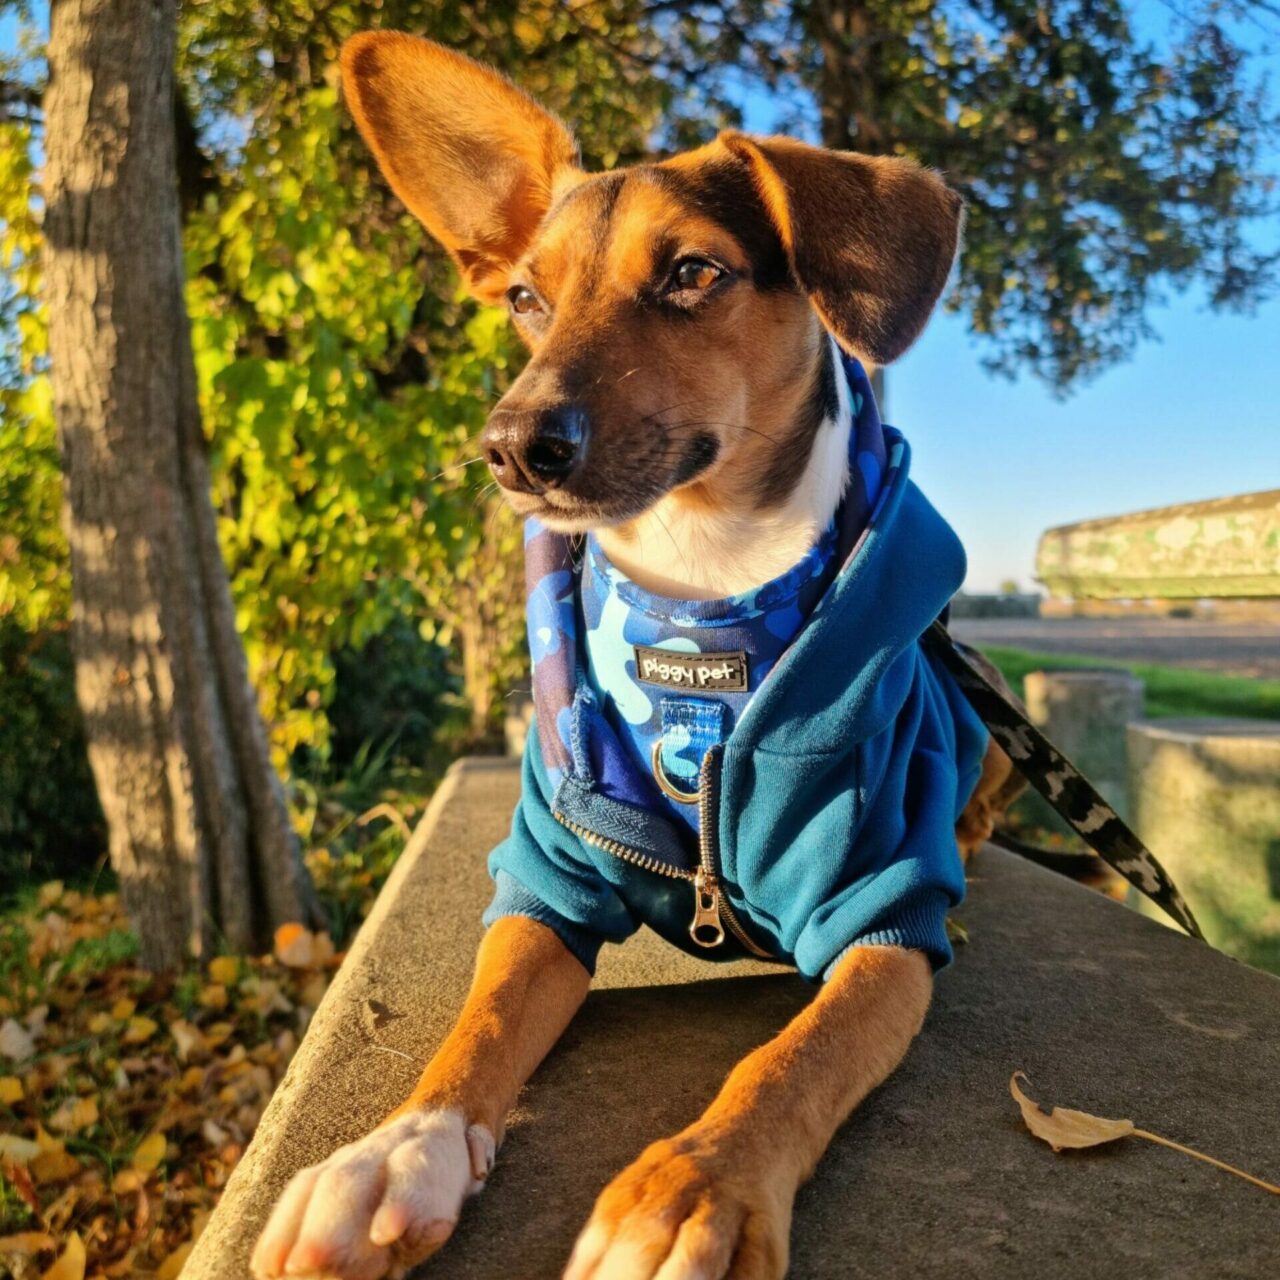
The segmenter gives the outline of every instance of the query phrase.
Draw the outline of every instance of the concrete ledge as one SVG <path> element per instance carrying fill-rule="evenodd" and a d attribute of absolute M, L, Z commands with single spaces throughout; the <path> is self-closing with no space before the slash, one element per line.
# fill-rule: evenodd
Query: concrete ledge
<path fill-rule="evenodd" d="M 1123 1273 L 1126 1280 L 1274 1275 L 1280 1210 L 1274 1197 L 1175 1153 L 1138 1143 L 1060 1157 L 1026 1134 L 1006 1091 L 1011 1070 L 1027 1069 L 1037 1097 L 1136 1122 L 1274 1180 L 1280 1177 L 1280 1109 L 1273 1104 L 1280 1071 L 1280 983 L 1013 857 L 988 848 L 974 861 L 970 899 L 959 913 L 972 939 L 940 981 L 925 1033 L 898 1074 L 845 1127 L 797 1204 L 791 1275 L 801 1280 L 899 1277 L 1075 1278 Z M 566 1037 L 526 1090 L 490 1185 L 468 1210 L 450 1246 L 420 1274 L 438 1280 L 544 1280 L 557 1276 L 600 1187 L 652 1140 L 693 1120 L 739 1056 L 774 1033 L 812 994 L 804 982 L 765 966 L 706 966 L 644 935 L 621 949 L 606 948 L 596 988 Z M 354 945 L 183 1274 L 186 1280 L 245 1280 L 248 1252 L 276 1196 L 292 1172 L 366 1131 L 405 1094 L 463 1000 L 489 889 L 484 855 L 505 832 L 518 789 L 518 768 L 508 762 L 464 761 L 452 770 Z"/>

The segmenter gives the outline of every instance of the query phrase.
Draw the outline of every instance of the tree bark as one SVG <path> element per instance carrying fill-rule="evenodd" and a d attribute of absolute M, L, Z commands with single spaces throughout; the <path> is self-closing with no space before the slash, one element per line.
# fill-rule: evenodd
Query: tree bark
<path fill-rule="evenodd" d="M 216 531 L 185 304 L 173 106 L 176 0 L 53 0 L 46 121 L 46 278 L 53 388 L 64 474 L 64 520 L 71 550 L 77 690 L 125 907 L 139 932 L 145 964 L 175 967 L 190 953 L 207 957 L 221 941 L 236 949 L 265 948 L 275 924 L 315 921 L 317 911 L 247 671 Z"/>

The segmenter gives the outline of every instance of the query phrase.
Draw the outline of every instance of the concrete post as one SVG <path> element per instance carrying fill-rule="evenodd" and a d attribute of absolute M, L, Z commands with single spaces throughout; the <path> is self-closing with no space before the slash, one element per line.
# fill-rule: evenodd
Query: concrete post
<path fill-rule="evenodd" d="M 534 718 L 534 702 L 529 694 L 520 693 L 511 696 L 504 719 L 504 739 L 506 756 L 519 757 L 523 755 L 528 732 Z"/>
<path fill-rule="evenodd" d="M 1025 679 L 1025 700 L 1030 718 L 1125 817 L 1127 797 L 1126 725 L 1144 715 L 1144 682 L 1127 670 L 1061 668 L 1030 672 Z"/>
<path fill-rule="evenodd" d="M 1128 728 L 1128 744 L 1132 815 L 1136 830 L 1172 875 L 1188 899 L 1211 943 L 1244 961 L 1280 973 L 1280 722 L 1208 718 L 1138 722 Z"/>

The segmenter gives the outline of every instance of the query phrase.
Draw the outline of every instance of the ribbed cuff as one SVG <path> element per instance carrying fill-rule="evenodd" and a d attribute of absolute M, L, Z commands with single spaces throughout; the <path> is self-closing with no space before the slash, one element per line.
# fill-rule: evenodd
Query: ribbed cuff
<path fill-rule="evenodd" d="M 590 976 L 594 976 L 599 951 L 604 941 L 600 935 L 565 918 L 531 892 L 510 874 L 500 870 L 496 877 L 495 896 L 481 918 L 486 928 L 491 927 L 499 919 L 516 916 L 532 919 L 550 928 L 570 952 L 583 966 Z"/>
<path fill-rule="evenodd" d="M 946 916 L 950 901 L 945 893 L 938 892 L 903 902 L 894 914 L 875 928 L 859 935 L 843 946 L 822 972 L 822 981 L 828 981 L 839 964 L 850 951 L 859 946 L 895 946 L 910 950 L 919 950 L 926 954 L 935 973 L 953 962 L 953 952 L 946 930 Z"/>

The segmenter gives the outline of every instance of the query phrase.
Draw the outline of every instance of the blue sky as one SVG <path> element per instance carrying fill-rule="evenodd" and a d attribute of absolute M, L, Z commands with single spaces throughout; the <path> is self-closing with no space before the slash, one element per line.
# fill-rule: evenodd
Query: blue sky
<path fill-rule="evenodd" d="M 1212 314 L 1193 291 L 1149 313 L 1160 340 L 1141 345 L 1131 360 L 1101 375 L 1062 402 L 1029 377 L 1012 383 L 983 373 L 979 345 L 968 336 L 963 318 L 939 315 L 912 351 L 889 371 L 888 418 L 912 440 L 916 479 L 962 535 L 970 556 L 969 590 L 990 590 L 1009 577 L 1031 586 L 1036 542 L 1041 532 L 1054 524 L 1176 502 L 1280 487 L 1280 300 L 1271 301 L 1250 317 Z M 1139 0 L 1138 26 L 1157 27 L 1166 11 L 1157 0 Z M 1273 49 L 1263 60 L 1276 93 L 1280 88 L 1280 53 Z M 752 102 L 748 127 L 768 128 L 768 105 Z M 0 19 L 0 49 L 12 46 L 12 22 Z M 1279 219 L 1259 232 L 1268 243 L 1280 243 Z M 1280 154 L 1271 163 L 1280 172 Z"/>
<path fill-rule="evenodd" d="M 886 419 L 904 431 L 913 445 L 913 476 L 961 535 L 969 556 L 968 590 L 995 590 L 1006 578 L 1033 587 L 1035 546 L 1042 531 L 1057 524 L 1173 503 L 1280 487 L 1280 298 L 1245 316 L 1210 313 L 1200 292 L 1192 290 L 1147 313 L 1158 339 L 1140 345 L 1130 360 L 1098 376 L 1062 401 L 1029 376 L 1013 382 L 983 372 L 980 341 L 969 337 L 964 316 L 937 315 L 915 347 L 888 371 Z M 1161 0 L 1138 0 L 1135 27 L 1157 38 L 1169 15 Z M 1256 62 L 1270 80 L 1273 102 L 1280 94 L 1280 55 L 1275 40 Z M 748 128 L 769 129 L 770 104 L 756 99 L 746 102 Z M 1257 228 L 1257 243 L 1280 247 L 1279 217 Z M 1280 153 L 1268 158 L 1271 172 L 1280 172 Z"/>

